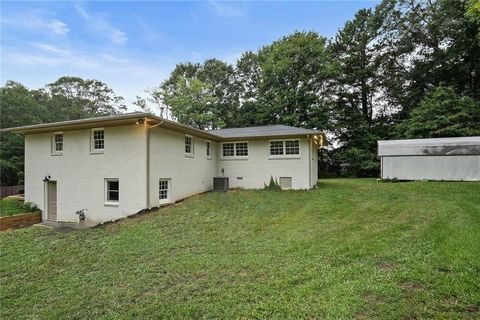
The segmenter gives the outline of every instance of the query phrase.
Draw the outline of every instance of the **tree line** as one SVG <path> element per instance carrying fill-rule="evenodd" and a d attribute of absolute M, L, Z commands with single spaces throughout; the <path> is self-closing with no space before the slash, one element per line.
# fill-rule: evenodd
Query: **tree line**
<path fill-rule="evenodd" d="M 357 176 L 376 176 L 380 166 L 376 156 L 376 141 L 382 139 L 439 137 L 480 135 L 480 2 L 476 0 L 451 1 L 411 0 L 384 0 L 373 9 L 360 9 L 333 38 L 327 38 L 314 32 L 300 31 L 284 37 L 255 51 L 247 51 L 232 65 L 216 59 L 209 59 L 201 63 L 184 62 L 178 64 L 167 79 L 158 86 L 147 91 L 148 98 L 137 98 L 136 105 L 144 110 L 157 111 L 164 115 L 171 115 L 180 122 L 204 129 L 279 124 L 313 128 L 326 132 L 331 147 L 320 151 L 321 173 L 337 175 L 341 165 L 346 170 L 342 174 Z M 48 85 L 46 90 L 39 90 L 54 103 L 45 105 L 53 117 L 66 115 L 73 117 L 122 111 L 120 100 L 111 90 L 107 95 L 111 100 L 100 102 L 100 109 L 84 108 L 85 101 L 97 101 L 95 96 L 72 98 L 68 89 L 53 91 Z M 20 84 L 7 83 L 0 91 L 0 100 L 4 108 L 12 87 Z M 81 111 L 82 115 L 65 113 L 63 109 Z M 12 113 L 18 112 L 14 102 L 11 108 Z M 11 122 L 5 122 L 2 111 L 2 126 Z M 84 102 L 70 104 L 71 99 Z M 49 114 L 40 112 L 45 117 Z"/>

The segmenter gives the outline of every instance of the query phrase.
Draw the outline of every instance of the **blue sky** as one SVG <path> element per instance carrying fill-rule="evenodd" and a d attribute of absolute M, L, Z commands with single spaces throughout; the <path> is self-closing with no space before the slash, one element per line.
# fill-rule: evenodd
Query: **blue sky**
<path fill-rule="evenodd" d="M 246 50 L 255 50 L 297 30 L 314 31 L 331 38 L 360 8 L 372 7 L 379 1 L 323 1 L 295 2 L 291 1 L 235 2 L 208 1 L 172 2 L 153 1 L 145 2 L 108 1 L 80 2 L 69 1 L 55 2 L 7 2 L 1 1 L 1 82 L 12 80 L 18 81 L 32 88 L 42 87 L 63 75 L 69 75 L 102 80 L 124 97 L 128 106 L 136 95 L 144 96 L 144 89 L 159 85 L 179 62 L 192 61 L 199 62 L 213 57 L 232 63 Z"/>

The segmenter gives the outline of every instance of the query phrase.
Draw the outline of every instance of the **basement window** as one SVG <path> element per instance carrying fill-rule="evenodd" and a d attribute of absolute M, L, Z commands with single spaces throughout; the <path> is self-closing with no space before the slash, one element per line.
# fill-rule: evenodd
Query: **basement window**
<path fill-rule="evenodd" d="M 105 204 L 109 204 L 118 205 L 119 199 L 119 180 L 117 179 L 107 178 L 109 179 L 105 179 Z"/>
<path fill-rule="evenodd" d="M 280 177 L 279 180 L 279 184 L 282 190 L 283 189 L 292 189 L 292 177 Z"/>
<path fill-rule="evenodd" d="M 170 189 L 171 179 L 167 179 L 161 178 L 163 179 L 159 179 L 159 202 L 161 203 L 168 202 L 170 199 Z"/>

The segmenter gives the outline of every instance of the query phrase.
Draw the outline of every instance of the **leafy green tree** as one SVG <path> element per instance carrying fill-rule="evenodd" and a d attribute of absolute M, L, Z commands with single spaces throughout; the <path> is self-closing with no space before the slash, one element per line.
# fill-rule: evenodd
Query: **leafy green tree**
<path fill-rule="evenodd" d="M 362 9 L 357 12 L 353 20 L 347 22 L 337 34 L 329 47 L 329 51 L 332 57 L 333 77 L 329 84 L 329 90 L 331 102 L 330 115 L 332 124 L 331 128 L 335 135 L 335 139 L 340 146 L 338 152 L 334 153 L 336 160 L 344 164 L 348 175 L 355 176 L 375 175 L 379 167 L 376 155 L 376 142 L 380 137 L 376 132 L 376 128 L 385 120 L 383 116 L 388 108 L 384 104 L 381 98 L 383 73 L 381 69 L 381 56 L 378 52 L 379 48 L 378 36 L 380 31 L 382 16 L 378 10 Z"/>
<path fill-rule="evenodd" d="M 213 129 L 222 127 L 226 124 L 213 112 L 211 107 L 217 103 L 217 99 L 212 93 L 211 86 L 196 78 L 188 79 L 184 77 L 179 77 L 175 87 L 175 91 L 164 96 L 165 103 L 169 105 L 174 116 L 179 122 L 193 126 L 202 129 Z"/>
<path fill-rule="evenodd" d="M 231 127 L 236 125 L 235 112 L 237 108 L 237 103 L 238 99 L 236 93 L 234 85 L 234 68 L 230 65 L 217 59 L 208 59 L 203 64 L 199 71 L 198 78 L 207 85 L 211 95 L 216 97 L 216 101 L 211 105 L 212 111 L 225 125 L 222 126 Z"/>
<path fill-rule="evenodd" d="M 112 89 L 102 82 L 95 80 L 86 80 L 70 77 L 63 77 L 44 88 L 37 90 L 31 90 L 19 83 L 12 81 L 7 81 L 4 86 L 0 87 L 0 104 L 1 108 L 0 119 L 0 125 L 2 129 L 11 127 L 84 118 L 122 112 L 125 108 L 120 97 L 115 95 Z M 24 178 L 19 177 L 19 172 L 23 172 L 24 154 L 24 141 L 22 137 L 3 131 L 0 136 L 1 181 L 2 185 L 14 185 Z"/>
<path fill-rule="evenodd" d="M 98 80 L 92 79 L 85 80 L 78 77 L 61 77 L 56 81 L 46 86 L 47 91 L 51 97 L 53 102 L 59 106 L 62 110 L 66 111 L 74 118 L 80 118 L 86 115 L 96 116 L 101 115 L 116 114 L 126 110 L 122 97 L 115 95 L 114 91 L 104 83 Z"/>
<path fill-rule="evenodd" d="M 447 137 L 472 136 L 476 136 L 480 135 L 480 102 L 469 97 L 456 94 L 454 88 L 441 85 L 432 90 L 420 104 L 411 111 L 410 117 L 405 120 L 395 128 L 397 136 L 403 138 L 424 138 Z"/>
<path fill-rule="evenodd" d="M 422 101 L 431 88 L 443 83 L 448 86 L 454 86 L 457 91 L 469 95 L 475 99 L 480 99 L 480 43 L 476 37 L 479 27 L 479 21 L 468 17 L 467 13 L 469 1 L 464 0 L 454 1 L 442 0 L 434 1 L 408 0 L 384 0 L 382 4 L 385 14 L 382 25 L 380 41 L 383 45 L 381 52 L 383 56 L 382 65 L 385 74 L 384 85 L 385 92 L 384 96 L 385 100 L 398 109 L 397 119 L 403 119 L 407 117 L 411 110 Z"/>
<path fill-rule="evenodd" d="M 169 115 L 170 110 L 173 116 L 181 114 L 184 123 L 198 123 L 198 119 L 203 118 L 207 115 L 215 115 L 219 120 L 209 122 L 216 127 L 220 126 L 232 126 L 235 122 L 235 118 L 238 100 L 234 85 L 234 71 L 233 67 L 217 59 L 209 59 L 202 64 L 194 63 L 181 63 L 176 66 L 169 78 L 162 82 L 160 86 L 147 91 L 149 96 L 146 100 L 159 106 L 162 114 L 164 107 Z M 186 90 L 185 83 L 188 83 L 188 88 L 194 90 L 201 88 L 202 94 L 206 97 L 215 97 L 214 100 L 209 99 L 209 103 L 202 108 L 191 108 L 187 113 L 179 112 L 179 107 L 178 102 L 182 94 L 186 94 L 191 95 L 191 91 Z M 144 110 L 151 109 L 146 101 L 138 98 L 135 104 L 140 106 Z M 207 114 L 194 114 L 195 110 L 201 112 Z M 177 104 L 175 105 L 171 104 L 174 100 Z M 187 114 L 193 118 L 186 118 Z M 185 97 L 186 102 L 190 97 Z"/>
<path fill-rule="evenodd" d="M 262 124 L 261 119 L 260 97 L 259 88 L 262 71 L 260 64 L 258 54 L 247 50 L 236 63 L 234 84 L 236 93 L 236 97 L 238 100 L 238 105 L 235 118 L 236 122 L 233 126 L 252 126 Z"/>
<path fill-rule="evenodd" d="M 261 80 L 259 84 L 259 93 L 261 101 L 259 115 L 263 124 L 278 123 L 303 127 L 313 127 L 323 129 L 328 126 L 328 111 L 323 94 L 330 75 L 328 54 L 326 50 L 326 39 L 313 32 L 296 32 L 293 34 L 285 37 L 261 49 L 258 54 L 261 68 Z"/>
<path fill-rule="evenodd" d="M 466 14 L 467 18 L 474 24 L 480 25 L 480 0 L 469 0 Z M 477 33 L 477 37 L 480 42 L 480 28 L 478 28 Z"/>

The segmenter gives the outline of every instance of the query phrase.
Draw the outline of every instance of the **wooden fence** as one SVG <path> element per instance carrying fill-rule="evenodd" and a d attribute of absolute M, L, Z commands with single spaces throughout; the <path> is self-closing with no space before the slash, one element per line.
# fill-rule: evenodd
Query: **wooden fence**
<path fill-rule="evenodd" d="M 0 198 L 2 198 L 13 195 L 16 195 L 20 193 L 21 190 L 23 194 L 24 186 L 22 185 L 19 185 L 15 186 L 1 186 L 0 189 Z"/>

